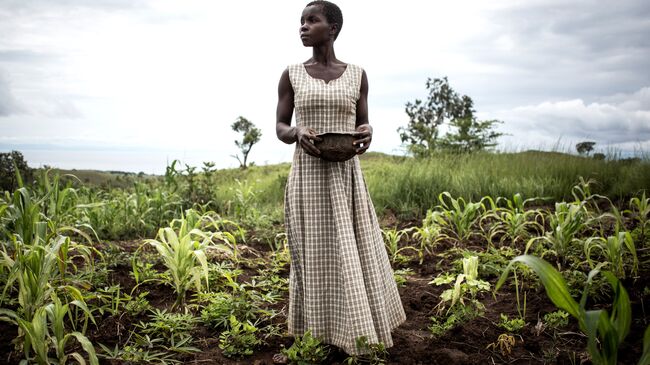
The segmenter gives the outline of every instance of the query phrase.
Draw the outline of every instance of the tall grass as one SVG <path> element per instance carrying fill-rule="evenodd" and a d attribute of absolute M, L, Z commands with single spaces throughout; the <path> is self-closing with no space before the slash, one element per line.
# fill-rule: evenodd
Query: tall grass
<path fill-rule="evenodd" d="M 446 190 L 452 195 L 475 201 L 485 196 L 512 196 L 518 193 L 525 198 L 538 197 L 548 198 L 549 202 L 567 200 L 571 199 L 571 189 L 578 181 L 580 176 L 586 179 L 593 178 L 598 182 L 593 188 L 594 192 L 616 199 L 624 199 L 645 188 L 650 187 L 650 161 L 645 160 L 619 161 L 599 160 L 554 152 L 530 152 L 517 153 L 483 153 L 467 155 L 440 154 L 428 159 L 397 158 L 389 159 L 370 158 L 362 162 L 367 183 L 376 208 L 380 212 L 388 209 L 401 214 L 420 216 L 437 204 L 437 195 Z"/>

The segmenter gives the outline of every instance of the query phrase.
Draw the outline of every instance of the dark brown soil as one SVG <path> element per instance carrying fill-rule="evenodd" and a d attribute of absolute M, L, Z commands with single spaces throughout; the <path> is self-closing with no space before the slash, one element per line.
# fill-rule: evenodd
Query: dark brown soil
<path fill-rule="evenodd" d="M 441 255 L 454 245 L 449 242 L 442 242 L 433 255 L 426 256 L 423 264 L 419 265 L 415 258 L 407 266 L 415 272 L 399 290 L 408 320 L 393 331 L 394 346 L 388 349 L 387 364 L 553 364 L 590 363 L 586 351 L 586 340 L 578 328 L 575 320 L 571 320 L 568 326 L 557 331 L 549 329 L 538 331 L 534 327 L 543 315 L 556 310 L 555 306 L 548 300 L 543 288 L 529 288 L 527 292 L 526 326 L 520 333 L 511 335 L 515 338 L 515 343 L 510 352 L 493 349 L 489 346 L 507 331 L 498 326 L 501 313 L 513 318 L 517 316 L 516 295 L 512 287 L 506 285 L 493 297 L 490 293 L 479 298 L 485 307 L 485 313 L 435 338 L 428 328 L 444 287 L 428 284 L 431 280 L 444 270 L 450 270 L 452 258 Z M 200 348 L 202 352 L 181 358 L 185 364 L 273 364 L 272 356 L 293 343 L 290 337 L 272 337 L 267 344 L 258 348 L 252 356 L 241 359 L 230 359 L 223 356 L 218 346 L 219 333 L 203 325 L 198 325 L 193 334 L 195 340 L 193 346 Z M 650 308 L 647 298 L 643 296 L 646 283 L 640 279 L 649 277 L 650 271 L 639 272 L 639 278 L 626 280 L 625 284 L 633 304 L 633 321 L 631 330 L 625 342 L 620 348 L 619 364 L 636 364 L 641 354 L 643 332 L 647 324 L 643 306 Z M 93 343 L 101 343 L 112 349 L 116 344 L 124 345 L 137 322 L 147 319 L 146 315 L 136 318 L 123 314 L 114 316 L 105 316 L 97 319 L 97 327 L 90 325 L 87 335 Z M 0 321 L 0 363 L 14 364 L 18 362 L 10 342 L 17 334 L 16 326 Z M 149 292 L 148 298 L 153 307 L 170 309 L 175 299 L 173 289 L 165 285 L 151 284 L 138 288 Z M 122 287 L 124 292 L 129 292 L 135 284 L 130 265 L 123 263 L 113 267 L 109 281 Z M 242 250 L 247 257 L 268 256 L 268 247 L 261 244 L 257 247 Z M 333 348 L 327 364 L 341 364 L 347 355 Z M 115 243 L 125 251 L 133 252 L 140 246 L 140 242 L 130 242 Z M 278 311 L 286 314 L 286 294 L 284 299 L 272 307 Z M 255 275 L 255 270 L 243 267 L 245 273 L 238 278 L 244 280 Z M 102 364 L 128 364 L 132 363 L 101 359 Z M 282 314 L 274 320 L 283 325 L 287 318 Z M 641 262 L 647 261 L 650 255 L 646 254 L 639 258 Z M 598 305 L 607 309 L 607 301 Z M 288 278 L 288 271 L 284 269 L 282 275 Z M 490 281 L 493 286 L 497 279 L 491 277 Z M 103 351 L 97 346 L 98 353 Z"/>

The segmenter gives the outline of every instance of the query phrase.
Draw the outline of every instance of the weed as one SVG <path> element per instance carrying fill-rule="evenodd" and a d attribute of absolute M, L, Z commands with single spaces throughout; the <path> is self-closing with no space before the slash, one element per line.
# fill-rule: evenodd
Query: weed
<path fill-rule="evenodd" d="M 161 338 L 168 342 L 174 342 L 184 338 L 189 337 L 196 324 L 197 320 L 192 314 L 186 311 L 185 313 L 177 313 L 169 312 L 155 308 L 149 317 L 151 321 L 145 322 L 140 322 L 137 326 L 140 333 L 152 336 L 155 338 Z"/>
<path fill-rule="evenodd" d="M 544 315 L 543 320 L 546 326 L 557 330 L 564 327 L 568 325 L 569 319 L 568 321 L 569 315 L 566 311 L 560 310 L 556 310 L 558 311 L 551 312 Z"/>
<path fill-rule="evenodd" d="M 497 325 L 511 333 L 517 333 L 521 331 L 525 326 L 526 324 L 523 318 L 515 318 L 509 319 L 507 315 L 502 313 L 500 316 L 500 323 Z"/>
<path fill-rule="evenodd" d="M 487 349 L 499 350 L 503 356 L 508 356 L 511 352 L 515 344 L 515 339 L 512 335 L 504 334 L 499 335 L 497 339 L 494 343 L 490 343 L 486 348 Z"/>
<path fill-rule="evenodd" d="M 380 365 L 387 364 L 388 351 L 386 349 L 384 344 L 382 342 L 369 344 L 367 336 L 361 336 L 356 339 L 355 343 L 357 351 L 360 354 L 350 356 L 344 360 L 344 364 L 351 365 L 363 364 L 372 365 Z"/>
<path fill-rule="evenodd" d="M 252 354 L 255 347 L 261 344 L 261 340 L 256 336 L 257 328 L 249 321 L 240 322 L 235 316 L 229 316 L 229 329 L 222 332 L 219 338 L 219 348 L 222 349 L 224 355 L 228 357 L 235 357 L 248 356 Z"/>
<path fill-rule="evenodd" d="M 320 339 L 313 337 L 310 331 L 306 331 L 302 336 L 295 336 L 293 345 L 287 349 L 283 349 L 282 352 L 288 359 L 291 364 L 301 365 L 320 364 L 327 358 L 329 352 L 326 346 L 322 343 Z"/>
<path fill-rule="evenodd" d="M 409 268 L 405 268 L 403 269 L 398 269 L 394 270 L 393 274 L 396 282 L 398 286 L 403 286 L 406 284 L 408 276 L 412 275 L 413 274 L 413 270 Z"/>

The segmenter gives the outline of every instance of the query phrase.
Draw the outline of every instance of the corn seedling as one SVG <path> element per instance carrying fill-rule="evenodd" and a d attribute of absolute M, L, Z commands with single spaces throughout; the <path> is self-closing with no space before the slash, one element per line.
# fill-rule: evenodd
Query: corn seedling
<path fill-rule="evenodd" d="M 424 253 L 428 253 L 431 254 L 434 247 L 438 241 L 444 238 L 448 238 L 448 235 L 442 233 L 442 226 L 446 225 L 446 222 L 443 217 L 441 212 L 429 210 L 422 222 L 422 226 L 412 228 L 415 232 L 412 237 L 420 241 L 420 246 L 417 250 L 420 259 L 419 263 L 422 264 L 424 259 Z"/>
<path fill-rule="evenodd" d="M 385 246 L 391 262 L 396 263 L 404 263 L 408 261 L 408 258 L 399 253 L 406 250 L 413 250 L 417 252 L 419 251 L 415 248 L 410 246 L 399 247 L 399 244 L 402 239 L 408 232 L 408 230 L 398 230 L 395 228 L 390 229 L 383 229 L 382 232 L 384 239 Z"/>
<path fill-rule="evenodd" d="M 494 221 L 493 225 L 489 228 L 487 235 L 488 242 L 492 243 L 495 236 L 500 236 L 499 242 L 502 243 L 506 239 L 510 239 L 514 244 L 518 241 L 527 239 L 530 235 L 529 231 L 532 229 L 539 232 L 543 231 L 543 214 L 538 210 L 525 210 L 526 203 L 533 201 L 539 200 L 539 198 L 528 199 L 524 200 L 519 193 L 514 195 L 512 200 L 500 197 L 497 200 L 497 206 L 501 201 L 505 201 L 507 207 L 501 208 L 496 208 L 483 215 L 480 220 L 482 222 L 489 219 Z"/>
<path fill-rule="evenodd" d="M 461 241 L 468 239 L 472 234 L 472 228 L 481 216 L 485 208 L 483 202 L 467 202 L 461 197 L 454 199 L 449 192 L 442 192 L 438 197 L 440 203 L 437 207 L 445 221 L 451 228 L 458 240 Z"/>
<path fill-rule="evenodd" d="M 454 283 L 453 287 L 444 291 L 441 295 L 441 302 L 437 305 L 438 313 L 440 313 L 446 308 L 446 304 L 450 302 L 447 313 L 458 303 L 465 305 L 466 295 L 469 294 L 469 299 L 474 306 L 480 307 L 480 303 L 476 298 L 477 294 L 482 291 L 487 291 L 490 287 L 489 283 L 478 278 L 478 256 L 472 256 L 462 259 L 463 273 L 456 276 L 450 275 L 439 276 L 428 284 L 440 285 Z"/>
<path fill-rule="evenodd" d="M 156 248 L 166 267 L 177 295 L 175 306 L 181 305 L 185 300 L 186 293 L 193 285 L 198 292 L 202 290 L 202 276 L 205 280 L 205 287 L 208 288 L 208 265 L 205 251 L 209 246 L 225 249 L 221 246 L 212 244 L 212 235 L 197 228 L 191 228 L 197 226 L 200 219 L 189 213 L 186 218 L 173 221 L 169 227 L 160 229 L 156 239 L 151 239 L 144 241 Z M 176 225 L 180 225 L 177 232 L 172 227 Z"/>
<path fill-rule="evenodd" d="M 604 258 L 610 269 L 618 278 L 625 278 L 626 275 L 625 268 L 624 256 L 628 255 L 632 257 L 632 272 L 634 276 L 638 271 L 639 262 L 636 253 L 636 248 L 632 236 L 629 232 L 620 232 L 607 238 L 599 237 L 591 237 L 586 240 L 584 244 L 584 249 L 585 255 L 589 264 L 592 269 L 596 266 L 592 259 L 593 251 L 597 250 L 600 252 L 600 256 Z"/>
<path fill-rule="evenodd" d="M 647 233 L 646 226 L 650 225 L 650 198 L 646 198 L 646 193 L 645 189 L 640 197 L 635 197 L 631 198 L 629 202 L 630 210 L 625 211 L 632 214 L 634 218 L 638 223 L 640 228 L 641 233 L 641 237 L 645 240 Z"/>
<path fill-rule="evenodd" d="M 65 350 L 67 344 L 73 339 L 77 340 L 87 354 L 90 364 L 97 365 L 98 361 L 93 345 L 82 332 L 76 332 L 65 333 L 64 319 L 69 313 L 69 305 L 72 304 L 80 308 L 90 316 L 86 303 L 80 300 L 75 300 L 67 304 L 62 304 L 58 297 L 52 292 L 50 304 L 37 308 L 29 321 L 11 310 L 0 309 L 0 319 L 17 324 L 24 336 L 23 349 L 25 360 L 21 362 L 26 364 L 34 362 L 40 365 L 58 364 L 62 365 L 67 364 L 70 357 L 80 364 L 86 364 L 84 357 L 77 352 L 67 354 Z M 48 356 L 51 349 L 55 349 L 56 361 Z M 34 356 L 31 356 L 33 350 Z"/>
<path fill-rule="evenodd" d="M 549 299 L 559 308 L 565 311 L 578 320 L 579 327 L 588 337 L 588 351 L 594 363 L 600 365 L 613 365 L 617 364 L 618 348 L 629 332 L 631 320 L 631 306 L 627 292 L 615 275 L 610 272 L 602 272 L 613 289 L 613 301 L 611 315 L 605 310 L 585 310 L 588 288 L 594 277 L 600 272 L 601 264 L 589 273 L 582 297 L 579 303 L 572 298 L 566 283 L 559 272 L 547 262 L 537 257 L 528 255 L 522 255 L 513 259 L 500 278 L 495 288 L 495 292 L 503 285 L 513 264 L 517 262 L 523 263 L 531 268 L 536 272 L 544 286 Z M 646 352 L 650 346 L 650 326 L 644 338 L 644 352 L 640 364 L 647 364 L 646 360 L 650 355 Z"/>
<path fill-rule="evenodd" d="M 587 211 L 583 203 L 571 203 L 561 202 L 555 204 L 555 212 L 549 216 L 550 230 L 543 236 L 530 239 L 527 244 L 526 251 L 537 241 L 541 241 L 547 243 L 551 248 L 549 251 L 555 254 L 562 263 L 566 263 L 570 250 L 579 242 L 577 235 L 588 227 L 589 220 Z"/>

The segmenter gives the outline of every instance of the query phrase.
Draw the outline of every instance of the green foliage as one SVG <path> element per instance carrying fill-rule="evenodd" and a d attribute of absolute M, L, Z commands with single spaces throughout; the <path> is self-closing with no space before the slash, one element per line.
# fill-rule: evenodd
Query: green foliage
<path fill-rule="evenodd" d="M 440 214 L 433 213 L 432 218 L 441 225 L 445 225 L 450 226 L 457 239 L 461 241 L 467 240 L 473 233 L 472 229 L 477 221 L 481 218 L 482 214 L 485 210 L 484 202 L 467 202 L 461 197 L 456 199 L 452 197 L 450 193 L 445 191 L 438 196 L 440 203 L 436 208 Z"/>
<path fill-rule="evenodd" d="M 488 230 L 487 239 L 492 244 L 495 236 L 500 236 L 499 242 L 502 243 L 506 240 L 510 240 L 513 243 L 527 239 L 532 235 L 530 231 L 543 232 L 543 216 L 542 212 L 536 209 L 528 210 L 524 209 L 527 203 L 539 200 L 539 198 L 528 199 L 524 200 L 520 194 L 516 193 L 511 200 L 506 198 L 500 197 L 496 199 L 496 205 L 505 203 L 506 207 L 496 207 L 482 216 L 480 222 L 493 221 Z"/>
<path fill-rule="evenodd" d="M 259 142 L 262 134 L 260 129 L 255 127 L 255 125 L 244 117 L 240 116 L 231 126 L 232 130 L 242 134 L 243 136 L 241 141 L 235 141 L 236 146 L 240 149 L 243 159 L 240 159 L 238 155 L 234 155 L 240 163 L 240 167 L 244 169 L 247 167 L 247 162 L 248 156 L 253 145 Z"/>
<path fill-rule="evenodd" d="M 412 275 L 414 271 L 410 268 L 404 268 L 402 269 L 397 269 L 393 271 L 393 274 L 397 285 L 399 286 L 403 286 L 405 285 L 407 281 L 407 277 Z"/>
<path fill-rule="evenodd" d="M 584 249 L 585 255 L 589 264 L 592 269 L 596 267 L 596 262 L 592 261 L 593 250 L 599 250 L 600 256 L 605 259 L 598 262 L 606 262 L 609 266 L 609 270 L 614 273 L 617 277 L 622 279 L 626 277 L 625 262 L 624 260 L 625 256 L 632 256 L 632 264 L 631 273 L 637 275 L 639 262 L 636 253 L 636 248 L 630 232 L 618 232 L 614 235 L 606 238 L 602 237 L 591 237 L 586 240 L 584 244 Z"/>
<path fill-rule="evenodd" d="M 560 310 L 556 310 L 558 311 L 551 312 L 544 315 L 543 320 L 546 326 L 555 329 L 559 329 L 564 327 L 568 325 L 569 321 L 569 315 L 566 311 Z"/>
<path fill-rule="evenodd" d="M 429 94 L 425 103 L 417 98 L 414 103 L 408 102 L 405 110 L 409 118 L 408 127 L 400 127 L 398 131 L 402 142 L 407 142 L 409 151 L 417 157 L 424 157 L 429 156 L 437 149 L 441 148 L 458 152 L 468 152 L 479 151 L 495 145 L 495 140 L 503 134 L 492 130 L 495 124 L 500 122 L 496 120 L 477 121 L 474 115 L 473 102 L 469 96 L 459 94 L 451 88 L 446 77 L 439 79 L 427 79 L 426 86 Z M 439 137 L 440 127 L 448 120 L 452 131 L 447 134 L 441 141 Z"/>
<path fill-rule="evenodd" d="M 111 360 L 117 360 L 126 361 L 130 363 L 150 363 L 163 365 L 172 364 L 179 364 L 181 362 L 173 358 L 174 354 L 173 353 L 169 353 L 163 350 L 154 350 L 136 345 L 126 345 L 120 348 L 117 343 L 114 348 L 110 348 L 105 345 L 100 343 L 99 345 L 105 353 L 97 355 L 100 357 Z"/>
<path fill-rule="evenodd" d="M 205 232 L 198 228 L 206 216 L 199 216 L 196 212 L 189 210 L 185 218 L 172 221 L 169 227 L 159 229 L 158 240 L 146 240 L 145 242 L 156 248 L 167 268 L 177 295 L 175 307 L 184 303 L 186 293 L 192 286 L 199 292 L 203 286 L 201 278 L 205 278 L 205 286 L 208 287 L 208 266 L 205 250 L 211 246 L 228 252 L 232 252 L 228 247 L 222 244 L 214 245 L 212 240 L 219 232 L 215 233 Z M 175 226 L 179 226 L 176 231 Z"/>
<path fill-rule="evenodd" d="M 33 173 L 31 168 L 29 168 L 21 152 L 17 151 L 12 151 L 10 152 L 4 152 L 0 153 L 0 192 L 5 191 L 13 191 L 23 185 L 18 183 L 21 178 L 24 181 L 31 182 L 33 178 Z"/>
<path fill-rule="evenodd" d="M 479 121 L 474 116 L 470 117 L 453 119 L 448 123 L 452 130 L 444 136 L 440 142 L 440 148 L 454 152 L 467 153 L 480 151 L 497 146 L 496 140 L 504 134 L 494 130 L 496 124 L 504 123 L 498 120 L 487 120 Z"/>
<path fill-rule="evenodd" d="M 387 252 L 391 262 L 396 263 L 404 263 L 408 262 L 408 258 L 400 253 L 406 250 L 411 250 L 419 252 L 415 247 L 409 246 L 400 247 L 400 242 L 403 237 L 407 235 L 409 231 L 405 229 L 401 230 L 397 230 L 396 228 L 389 229 L 387 228 L 382 230 L 382 234 L 384 238 L 384 241 Z"/>
<path fill-rule="evenodd" d="M 222 349 L 224 356 L 233 357 L 247 356 L 252 355 L 254 348 L 261 344 L 263 342 L 256 336 L 257 329 L 251 322 L 247 321 L 241 322 L 233 316 L 229 316 L 229 330 L 223 331 L 219 337 L 219 348 Z"/>
<path fill-rule="evenodd" d="M 589 221 L 589 214 L 585 206 L 586 202 L 583 201 L 579 203 L 572 203 L 560 202 L 555 204 L 555 211 L 549 217 L 550 230 L 546 232 L 544 236 L 531 239 L 527 245 L 527 249 L 536 241 L 541 241 L 547 243 L 551 248 L 550 252 L 554 253 L 563 263 L 566 263 L 570 250 L 574 249 L 576 245 L 580 243 L 578 238 L 578 234 L 588 228 Z"/>
<path fill-rule="evenodd" d="M 80 364 L 86 364 L 85 359 L 77 352 L 70 353 L 66 352 L 66 345 L 75 339 L 87 354 L 90 364 L 97 365 L 98 361 L 93 345 L 83 333 L 75 331 L 68 333 L 65 329 L 64 320 L 70 311 L 69 306 L 74 305 L 89 314 L 88 308 L 81 298 L 73 301 L 68 304 L 62 304 L 57 295 L 51 292 L 51 300 L 49 304 L 37 308 L 29 319 L 14 312 L 6 309 L 0 309 L 0 319 L 17 324 L 23 335 L 23 353 L 25 357 L 25 363 L 36 363 L 40 365 L 47 365 L 55 363 L 62 364 L 67 364 L 70 357 Z M 56 356 L 56 362 L 48 355 L 53 349 Z"/>
<path fill-rule="evenodd" d="M 502 313 L 500 316 L 500 321 L 498 326 L 506 330 L 511 333 L 517 333 L 521 331 L 525 327 L 526 323 L 523 319 L 519 317 L 510 319 L 507 315 Z"/>
<path fill-rule="evenodd" d="M 477 308 L 482 309 L 482 305 L 477 299 L 477 295 L 482 292 L 488 291 L 490 287 L 489 283 L 478 278 L 478 267 L 479 265 L 477 255 L 461 259 L 463 269 L 463 273 L 455 276 L 452 274 L 441 274 L 428 284 L 443 285 L 453 283 L 453 287 L 444 291 L 441 295 L 441 300 L 437 307 L 438 313 L 442 313 L 446 307 L 448 312 L 458 304 L 465 306 L 465 301 L 469 301 L 467 305 L 475 306 Z"/>
<path fill-rule="evenodd" d="M 234 295 L 224 292 L 216 292 L 211 294 L 208 298 L 209 302 L 201 312 L 201 318 L 206 324 L 216 329 L 220 329 L 227 328 L 230 322 L 229 318 L 233 316 L 238 319 L 243 321 L 254 320 L 257 318 L 257 309 L 247 296 L 241 295 Z"/>
<path fill-rule="evenodd" d="M 536 272 L 544 286 L 549 299 L 558 307 L 577 319 L 581 330 L 588 336 L 588 350 L 594 364 L 613 365 L 617 364 L 618 348 L 629 332 L 631 321 L 631 306 L 627 292 L 615 275 L 609 272 L 602 272 L 613 289 L 613 301 L 611 315 L 605 309 L 586 310 L 587 295 L 588 291 L 584 290 L 579 304 L 571 296 L 565 282 L 560 273 L 547 262 L 534 256 L 525 255 L 514 258 L 497 283 L 495 291 L 499 289 L 507 277 L 511 266 L 516 262 L 520 262 L 530 267 Z M 589 273 L 585 288 L 589 286 L 594 276 L 600 272 L 600 265 Z"/>
<path fill-rule="evenodd" d="M 628 213 L 632 214 L 633 218 L 638 222 L 640 230 L 640 236 L 641 240 L 645 239 L 647 235 L 647 228 L 650 224 L 650 198 L 646 198 L 646 191 L 644 190 L 641 196 L 636 196 L 631 198 L 629 202 L 630 210 L 627 210 Z"/>
<path fill-rule="evenodd" d="M 151 311 L 150 320 L 147 322 L 142 322 L 137 326 L 140 334 L 145 334 L 155 338 L 161 338 L 171 343 L 177 342 L 190 336 L 197 322 L 197 320 L 190 312 L 186 311 L 182 313 L 167 312 L 166 310 L 159 310 L 157 308 Z"/>
<path fill-rule="evenodd" d="M 650 185 L 650 163 L 645 160 L 627 163 L 620 161 L 599 161 L 557 152 L 528 151 L 517 153 L 480 153 L 468 155 L 437 153 L 430 158 L 422 159 L 387 157 L 362 159 L 361 162 L 370 193 L 379 213 L 387 211 L 408 218 L 424 216 L 429 208 L 438 204 L 438 195 L 447 190 L 452 196 L 474 201 L 478 201 L 485 196 L 500 197 L 511 197 L 517 193 L 525 197 L 544 197 L 548 202 L 569 201 L 572 197 L 572 189 L 579 176 L 599 178 L 598 193 L 612 197 L 629 197 Z"/>
<path fill-rule="evenodd" d="M 443 315 L 441 314 L 435 315 L 430 318 L 432 322 L 428 329 L 434 337 L 441 337 L 443 334 L 457 326 L 467 322 L 481 314 L 481 310 L 475 306 L 469 305 L 467 306 L 459 306 L 451 307 L 447 313 Z"/>
<path fill-rule="evenodd" d="M 317 338 L 313 337 L 310 331 L 308 331 L 302 336 L 295 336 L 293 345 L 287 349 L 283 349 L 282 352 L 287 357 L 290 364 L 299 365 L 308 365 L 321 364 L 327 357 L 329 352 L 326 346 Z"/>
<path fill-rule="evenodd" d="M 596 142 L 590 141 L 584 141 L 576 144 L 576 151 L 581 155 L 589 155 L 590 152 L 593 151 L 594 145 L 595 147 Z"/>
<path fill-rule="evenodd" d="M 361 336 L 355 339 L 356 350 L 360 354 L 352 355 L 345 359 L 343 363 L 349 365 L 363 364 L 372 365 L 380 365 L 387 364 L 388 351 L 386 349 L 383 343 L 369 343 L 367 336 Z"/>

